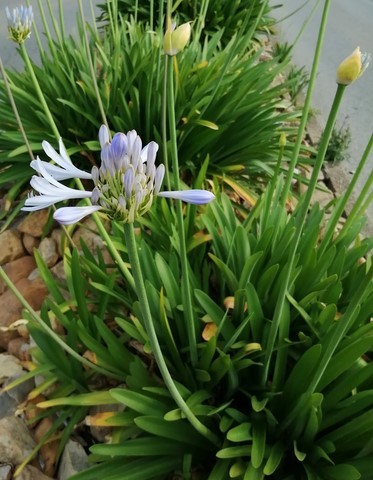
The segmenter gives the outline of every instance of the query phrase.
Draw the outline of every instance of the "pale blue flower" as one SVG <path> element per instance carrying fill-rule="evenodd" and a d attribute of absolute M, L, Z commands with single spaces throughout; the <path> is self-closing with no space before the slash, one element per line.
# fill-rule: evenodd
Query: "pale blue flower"
<path fill-rule="evenodd" d="M 57 165 L 42 161 L 38 158 L 31 162 L 31 166 L 40 175 L 32 177 L 30 184 L 39 195 L 29 195 L 22 210 L 30 211 L 45 208 L 63 200 L 90 198 L 93 205 L 89 206 L 80 206 L 59 208 L 54 214 L 55 220 L 65 225 L 76 223 L 86 216 L 97 211 L 101 211 L 113 219 L 129 223 L 134 222 L 137 217 L 143 215 L 151 206 L 154 196 L 161 196 L 199 205 L 212 201 L 215 197 L 212 193 L 204 190 L 192 190 L 160 192 L 165 172 L 164 165 L 155 166 L 156 155 L 159 147 L 157 143 L 151 142 L 143 148 L 141 139 L 134 130 L 127 133 L 116 133 L 111 142 L 109 132 L 106 126 L 101 126 L 99 133 L 99 139 L 101 147 L 101 167 L 93 167 L 91 173 L 85 172 L 73 166 L 61 139 L 59 143 L 59 153 L 47 142 L 42 143 L 44 151 Z M 94 187 L 91 191 L 76 190 L 65 186 L 59 181 L 71 178 L 79 178 L 93 181 Z"/>
<path fill-rule="evenodd" d="M 21 7 L 16 7 L 11 10 L 6 6 L 5 10 L 8 23 L 9 38 L 19 44 L 23 43 L 25 39 L 29 38 L 31 33 L 31 27 L 33 19 L 33 14 L 32 7 L 19 6 Z"/>

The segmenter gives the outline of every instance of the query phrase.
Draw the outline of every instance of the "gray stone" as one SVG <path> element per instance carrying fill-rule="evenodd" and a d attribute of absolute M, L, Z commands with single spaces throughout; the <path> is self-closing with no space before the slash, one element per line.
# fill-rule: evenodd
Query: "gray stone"
<path fill-rule="evenodd" d="M 0 480 L 11 480 L 12 478 L 12 465 L 6 464 L 2 464 L 4 465 L 0 465 Z"/>
<path fill-rule="evenodd" d="M 7 391 L 0 390 L 0 418 L 2 418 L 13 415 L 16 411 L 18 406 L 26 399 L 27 394 L 31 391 L 34 386 L 34 380 L 30 379 Z M 16 357 L 6 354 L 0 354 L 0 386 L 3 388 L 25 373 Z M 4 460 L 0 457 L 0 462 Z"/>
<path fill-rule="evenodd" d="M 57 480 L 67 480 L 73 475 L 79 472 L 88 468 L 87 455 L 83 447 L 79 443 L 72 440 L 69 440 L 65 447 L 61 460 L 60 467 L 58 473 Z"/>
<path fill-rule="evenodd" d="M 26 425 L 21 419 L 14 416 L 8 416 L 0 419 L 0 443 L 1 461 L 4 463 L 9 463 L 15 465 L 21 464 L 31 453 L 35 446 L 35 442 L 32 437 Z"/>
<path fill-rule="evenodd" d="M 12 377 L 16 377 L 21 375 L 23 371 L 22 367 L 19 361 L 15 356 L 9 355 L 5 353 L 0 353 L 0 384 L 2 384 L 5 379 Z"/>

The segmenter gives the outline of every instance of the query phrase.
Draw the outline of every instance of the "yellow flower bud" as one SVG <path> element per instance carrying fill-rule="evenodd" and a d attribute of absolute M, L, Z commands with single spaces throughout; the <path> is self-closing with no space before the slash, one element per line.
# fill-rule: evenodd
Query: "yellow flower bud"
<path fill-rule="evenodd" d="M 348 85 L 358 79 L 367 67 L 369 63 L 370 59 L 370 55 L 365 53 L 362 54 L 359 47 L 357 47 L 352 54 L 342 61 L 337 70 L 337 76 L 336 80 L 338 84 L 344 85 Z"/>
<path fill-rule="evenodd" d="M 283 132 L 281 132 L 279 142 L 279 146 L 284 147 L 286 146 L 287 140 L 286 134 Z"/>
<path fill-rule="evenodd" d="M 164 36 L 163 47 L 165 54 L 172 56 L 184 49 L 190 38 L 191 33 L 191 29 L 190 22 L 185 23 L 181 25 L 175 29 L 176 25 L 175 22 L 173 25 L 169 20 L 169 25 L 166 31 Z"/>

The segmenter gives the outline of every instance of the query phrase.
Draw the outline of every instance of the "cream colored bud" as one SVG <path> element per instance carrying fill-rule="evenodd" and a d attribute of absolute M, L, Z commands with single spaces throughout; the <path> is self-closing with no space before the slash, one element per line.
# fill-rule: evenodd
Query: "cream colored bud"
<path fill-rule="evenodd" d="M 348 85 L 358 79 L 367 67 L 369 63 L 370 59 L 370 55 L 365 53 L 362 54 L 359 47 L 357 47 L 352 54 L 342 61 L 337 70 L 337 76 L 336 80 L 338 84 L 344 85 Z"/>
<path fill-rule="evenodd" d="M 287 142 L 287 138 L 285 132 L 281 132 L 279 142 L 279 146 L 284 147 L 285 147 Z"/>
<path fill-rule="evenodd" d="M 190 38 L 191 33 L 191 29 L 190 22 L 185 23 L 181 25 L 175 29 L 175 24 L 171 24 L 169 21 L 169 25 L 165 33 L 164 38 L 163 47 L 165 54 L 172 56 L 175 55 L 185 48 Z"/>

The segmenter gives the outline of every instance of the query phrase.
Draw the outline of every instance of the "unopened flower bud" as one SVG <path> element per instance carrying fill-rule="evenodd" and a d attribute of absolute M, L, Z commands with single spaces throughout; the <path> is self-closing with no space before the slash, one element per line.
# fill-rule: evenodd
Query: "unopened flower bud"
<path fill-rule="evenodd" d="M 30 37 L 31 31 L 31 27 L 33 19 L 33 12 L 31 6 L 27 7 L 22 6 L 14 8 L 11 12 L 7 6 L 5 10 L 8 23 L 9 38 L 20 45 L 28 38 Z"/>
<path fill-rule="evenodd" d="M 169 22 L 169 25 L 165 33 L 164 37 L 163 46 L 165 54 L 172 56 L 176 55 L 178 53 L 185 48 L 190 38 L 191 33 L 191 29 L 190 22 L 185 23 L 181 25 L 175 29 L 176 25 Z"/>
<path fill-rule="evenodd" d="M 360 77 L 369 64 L 370 58 L 370 54 L 365 53 L 361 53 L 360 49 L 361 48 L 357 47 L 352 54 L 342 61 L 337 70 L 337 76 L 336 80 L 338 84 L 345 85 L 349 85 Z"/>
<path fill-rule="evenodd" d="M 281 132 L 279 142 L 279 146 L 281 147 L 285 147 L 287 142 L 287 140 L 285 132 Z"/>

